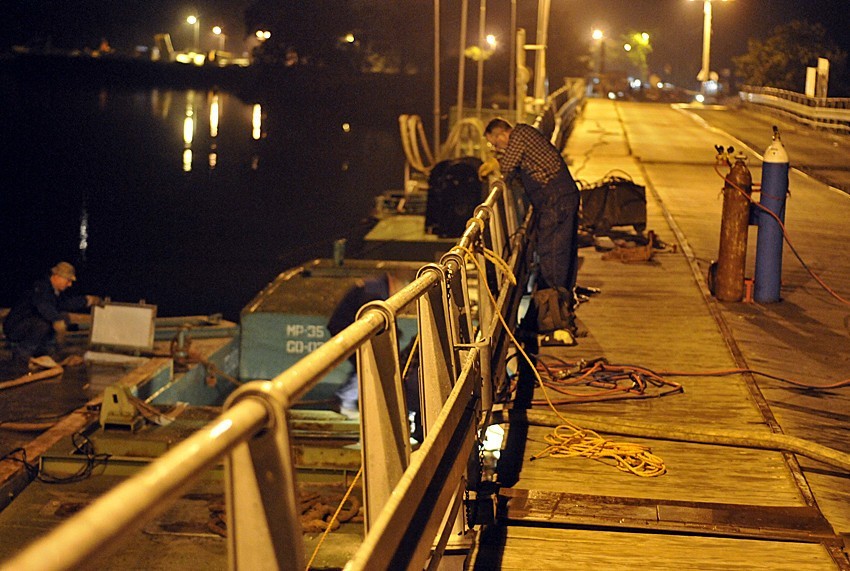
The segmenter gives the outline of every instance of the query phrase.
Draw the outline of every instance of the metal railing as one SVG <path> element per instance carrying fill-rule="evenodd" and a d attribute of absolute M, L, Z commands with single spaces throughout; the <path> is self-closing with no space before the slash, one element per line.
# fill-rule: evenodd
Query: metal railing
<path fill-rule="evenodd" d="M 366 536 L 346 569 L 394 569 L 437 564 L 449 538 L 470 531 L 459 508 L 466 490 L 478 477 L 468 466 L 486 423 L 494 393 L 506 385 L 505 357 L 508 345 L 503 323 L 513 328 L 522 286 L 517 287 L 487 251 L 499 254 L 521 284 L 525 284 L 527 232 L 531 216 L 502 181 L 496 181 L 456 245 L 439 263 L 421 267 L 418 278 L 387 300 L 364 305 L 353 324 L 272 380 L 246 383 L 231 395 L 219 417 L 7 562 L 2 567 L 3 571 L 74 569 L 120 544 L 178 499 L 209 469 L 224 459 L 229 565 L 231 569 L 305 569 L 305 558 L 288 419 L 288 408 L 357 350 L 361 411 L 361 450 Z M 425 438 L 419 450 L 412 454 L 402 387 L 396 329 L 396 314 L 415 301 L 418 311 L 421 405 Z M 499 291 L 498 298 L 491 298 L 489 290 Z M 470 253 L 478 263 L 469 266 Z"/>
<path fill-rule="evenodd" d="M 819 129 L 831 130 L 850 133 L 850 98 L 821 98 L 809 97 L 803 94 L 769 87 L 758 87 L 744 86 L 739 93 L 740 99 L 745 103 L 754 105 L 771 110 L 791 119 Z"/>
<path fill-rule="evenodd" d="M 572 131 L 575 121 L 581 113 L 585 100 L 586 84 L 583 78 L 568 78 L 564 86 L 555 92 L 548 98 L 547 103 L 532 124 L 545 135 L 559 149 L 563 147 L 569 135 Z"/>

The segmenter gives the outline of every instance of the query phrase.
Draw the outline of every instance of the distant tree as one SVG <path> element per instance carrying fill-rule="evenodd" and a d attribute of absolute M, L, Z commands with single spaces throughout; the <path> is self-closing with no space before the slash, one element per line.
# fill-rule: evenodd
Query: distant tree
<path fill-rule="evenodd" d="M 349 31 L 355 18 L 351 8 L 351 0 L 312 0 L 308 2 L 257 0 L 245 10 L 246 30 L 267 30 L 271 32 L 270 38 L 257 47 L 255 54 L 257 59 L 266 63 L 283 63 L 295 53 L 299 62 L 322 67 L 351 68 L 350 53 L 337 49 L 341 38 Z"/>
<path fill-rule="evenodd" d="M 831 75 L 839 76 L 845 65 L 847 54 L 836 45 L 828 36 L 826 29 L 820 24 L 794 20 L 775 28 L 771 36 L 764 40 L 750 39 L 748 43 L 748 53 L 733 58 L 736 75 L 746 84 L 756 86 L 764 86 L 800 92 L 804 92 L 807 67 L 816 67 L 819 56 L 830 60 Z"/>
<path fill-rule="evenodd" d="M 430 4 L 424 0 L 401 2 L 397 0 L 314 0 L 306 1 L 256 0 L 245 12 L 246 30 L 262 29 L 271 31 L 271 37 L 258 47 L 255 56 L 257 60 L 272 63 L 307 65 L 341 70 L 389 73 L 415 73 L 428 59 L 432 38 L 428 33 L 423 34 L 423 24 L 430 30 L 430 20 L 423 20 L 423 14 L 430 14 Z"/>
<path fill-rule="evenodd" d="M 362 26 L 364 42 L 363 49 L 364 60 L 361 69 L 365 71 L 413 74 L 430 65 L 433 46 L 432 0 L 409 0 L 402 2 L 395 0 L 355 0 L 355 8 Z"/>
<path fill-rule="evenodd" d="M 632 31 L 622 37 L 623 44 L 626 51 L 626 57 L 638 71 L 639 77 L 644 82 L 649 79 L 647 56 L 653 51 L 649 34 L 642 32 L 636 32 Z"/>

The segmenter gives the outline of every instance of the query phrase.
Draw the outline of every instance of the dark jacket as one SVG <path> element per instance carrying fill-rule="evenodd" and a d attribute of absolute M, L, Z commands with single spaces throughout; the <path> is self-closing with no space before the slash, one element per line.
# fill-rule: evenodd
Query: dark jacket
<path fill-rule="evenodd" d="M 362 306 L 369 302 L 379 300 L 386 300 L 389 296 L 389 283 L 386 275 L 376 276 L 359 281 L 348 290 L 336 307 L 330 318 L 327 327 L 333 337 L 355 321 L 357 313 Z"/>
<path fill-rule="evenodd" d="M 79 312 L 87 309 L 87 299 L 85 295 L 72 295 L 66 292 L 56 293 L 49 279 L 37 280 L 33 285 L 19 300 L 12 308 L 4 320 L 3 327 L 7 335 L 19 324 L 30 318 L 38 318 L 50 323 L 62 320 L 68 322 L 68 312 Z"/>

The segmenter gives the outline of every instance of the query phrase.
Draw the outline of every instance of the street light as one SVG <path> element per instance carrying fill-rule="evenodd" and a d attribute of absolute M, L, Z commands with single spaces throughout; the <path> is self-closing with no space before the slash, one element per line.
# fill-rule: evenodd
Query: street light
<path fill-rule="evenodd" d="M 198 17 L 194 15 L 189 15 L 186 20 L 187 23 L 194 26 L 194 49 L 196 52 L 200 52 L 199 39 L 200 22 Z"/>
<path fill-rule="evenodd" d="M 716 81 L 716 74 L 713 75 L 710 69 L 710 48 L 712 29 L 712 1 L 721 1 L 726 2 L 732 0 L 703 0 L 703 11 L 704 15 L 703 28 L 703 46 L 702 65 L 700 71 L 697 76 L 702 85 L 702 91 L 705 92 L 707 83 L 712 80 Z"/>
<path fill-rule="evenodd" d="M 219 45 L 219 51 L 224 51 L 225 47 L 226 36 L 223 32 L 222 28 L 219 26 L 214 26 L 212 29 L 213 34 L 218 37 Z"/>
<path fill-rule="evenodd" d="M 598 51 L 599 53 L 597 63 L 597 76 L 604 74 L 605 70 L 605 34 L 603 30 L 597 28 L 593 30 L 591 35 L 592 39 L 598 43 Z"/>
<path fill-rule="evenodd" d="M 477 67 L 476 111 L 477 115 L 480 119 L 481 114 L 483 91 L 483 71 L 484 57 L 483 53 L 485 40 L 486 6 L 486 0 L 480 0 L 479 35 L 478 47 L 480 51 Z"/>

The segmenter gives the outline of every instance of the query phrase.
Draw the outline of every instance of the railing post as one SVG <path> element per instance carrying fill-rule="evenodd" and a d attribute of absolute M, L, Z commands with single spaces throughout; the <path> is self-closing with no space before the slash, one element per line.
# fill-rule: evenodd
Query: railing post
<path fill-rule="evenodd" d="M 434 263 L 420 269 L 419 275 L 426 271 L 437 272 L 440 276 L 439 287 L 431 289 L 417 300 L 420 361 L 420 397 L 423 429 L 426 436 L 436 420 L 451 391 L 459 369 L 457 355 L 453 352 L 457 341 L 453 334 L 457 328 L 450 326 L 450 314 L 448 304 L 448 293 L 444 269 Z"/>
<path fill-rule="evenodd" d="M 503 181 L 498 181 L 502 186 L 502 198 L 501 203 L 504 209 L 508 240 L 512 239 L 520 227 L 521 222 L 519 213 L 517 207 L 517 203 L 512 189 Z"/>
<path fill-rule="evenodd" d="M 463 343 L 470 343 L 473 337 L 473 328 L 471 308 L 468 292 L 466 270 L 466 263 L 463 255 L 451 250 L 443 256 L 440 263 L 449 268 L 448 280 L 446 282 L 449 294 L 449 309 L 451 318 L 450 323 L 455 329 L 453 337 Z"/>
<path fill-rule="evenodd" d="M 288 399 L 274 388 L 273 382 L 263 381 L 246 384 L 231 395 L 225 404 L 225 410 L 244 399 L 260 400 L 268 411 L 269 425 L 253 438 L 236 446 L 225 460 L 225 484 L 229 569 L 303 569 L 305 565 L 304 548 L 298 506 L 294 468 L 291 452 L 288 421 Z"/>
<path fill-rule="evenodd" d="M 407 410 L 405 402 L 400 371 L 396 317 L 391 307 L 382 301 L 375 301 L 363 306 L 358 313 L 358 319 L 369 311 L 381 310 L 385 319 L 385 328 L 358 348 L 357 363 L 359 389 L 361 452 L 363 471 L 363 490 L 366 532 L 374 523 L 410 462 L 411 447 L 409 437 Z"/>

